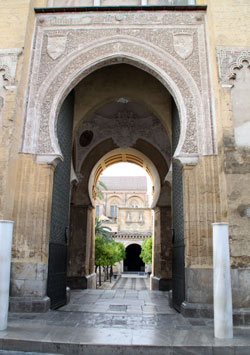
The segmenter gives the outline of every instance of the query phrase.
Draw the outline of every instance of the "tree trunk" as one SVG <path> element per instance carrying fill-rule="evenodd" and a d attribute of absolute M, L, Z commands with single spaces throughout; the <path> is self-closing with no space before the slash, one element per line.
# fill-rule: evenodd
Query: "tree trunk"
<path fill-rule="evenodd" d="M 111 264 L 110 269 L 110 282 L 111 284 L 113 273 L 113 267 Z"/>
<path fill-rule="evenodd" d="M 101 285 L 101 266 L 99 266 L 99 288 Z"/>

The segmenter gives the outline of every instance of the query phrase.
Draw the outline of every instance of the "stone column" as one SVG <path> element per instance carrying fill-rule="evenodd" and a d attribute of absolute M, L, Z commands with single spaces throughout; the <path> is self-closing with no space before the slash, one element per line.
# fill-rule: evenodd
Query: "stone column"
<path fill-rule="evenodd" d="M 153 247 L 153 251 L 154 259 L 152 265 L 152 272 L 150 285 L 152 290 L 160 290 L 164 291 L 172 289 L 172 232 L 171 227 L 172 223 L 171 216 L 171 209 L 170 205 L 165 207 L 158 207 L 154 209 L 154 230 Z"/>
<path fill-rule="evenodd" d="M 72 205 L 70 215 L 70 238 L 68 252 L 68 261 L 67 284 L 73 289 L 80 288 L 78 289 L 92 288 L 96 288 L 94 269 L 94 246 L 93 213 L 93 207 L 90 205 Z"/>
<path fill-rule="evenodd" d="M 0 220 L 0 311 L 1 309 L 0 316 L 0 331 L 6 329 L 7 327 L 8 312 L 9 300 L 10 276 L 11 252 L 12 239 L 13 225 L 13 221 Z"/>
<path fill-rule="evenodd" d="M 206 156 L 200 157 L 197 165 L 187 164 L 182 166 L 183 178 L 184 225 L 185 247 L 185 301 L 181 307 L 181 312 L 184 316 L 191 317 L 213 317 L 213 276 L 212 253 L 212 223 L 217 220 L 224 220 L 226 213 L 226 206 L 223 202 L 225 182 L 221 173 L 222 172 L 218 156 Z"/>
<path fill-rule="evenodd" d="M 51 208 L 53 181 L 54 166 L 46 164 L 37 164 L 35 156 L 27 154 L 19 154 L 17 165 L 17 174 L 15 177 L 15 191 L 13 217 L 15 224 L 13 235 L 11 269 L 10 310 L 16 312 L 43 312 L 48 310 L 50 305 L 50 300 L 47 296 L 48 256 L 50 228 Z"/>
<path fill-rule="evenodd" d="M 95 209 L 91 206 L 89 209 L 89 218 L 91 218 L 91 222 L 90 241 L 90 249 L 89 266 L 89 272 L 91 276 L 95 278 L 95 238 Z M 91 288 L 95 288 L 97 286 L 92 285 Z M 92 281 L 93 283 L 93 278 Z"/>
<path fill-rule="evenodd" d="M 229 247 L 228 234 L 228 223 L 213 223 L 213 273 L 214 277 L 213 281 L 214 289 L 213 287 L 214 301 L 214 333 L 216 338 L 233 338 L 232 309 L 232 293 L 231 288 L 230 265 Z"/>

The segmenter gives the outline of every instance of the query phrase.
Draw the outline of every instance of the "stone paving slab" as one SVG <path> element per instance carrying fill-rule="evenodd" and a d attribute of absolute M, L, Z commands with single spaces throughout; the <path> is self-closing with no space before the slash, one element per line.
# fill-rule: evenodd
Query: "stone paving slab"
<path fill-rule="evenodd" d="M 249 355 L 250 346 L 249 337 L 249 333 L 244 335 L 239 329 L 233 340 L 221 340 L 213 338 L 213 329 L 206 330 L 201 329 L 194 331 L 190 328 L 185 330 L 167 329 L 154 330 L 154 328 L 150 329 L 129 329 L 125 328 L 120 320 L 119 327 L 115 329 L 112 327 L 95 329 L 89 328 L 73 328 L 62 326 L 46 326 L 47 331 L 47 335 L 38 340 L 34 338 L 34 330 L 32 325 L 26 326 L 13 336 L 14 329 L 10 327 L 4 338 L 0 340 L 0 347 L 11 350 L 16 349 L 43 353 L 76 354 L 108 355 L 117 354 L 131 355 L 138 354 L 153 354 L 166 354 L 227 355 Z M 41 328 L 42 332 L 45 329 Z"/>
<path fill-rule="evenodd" d="M 159 291 L 132 290 L 122 293 L 118 290 L 79 290 L 73 291 L 70 304 L 55 311 L 50 311 L 46 313 L 9 313 L 8 329 L 0 332 L 0 349 L 6 349 L 1 354 L 12 355 L 14 350 L 14 354 L 18 354 L 22 351 L 39 354 L 46 353 L 64 354 L 105 355 L 169 355 L 181 355 L 185 354 L 204 355 L 250 355 L 250 327 L 234 327 L 234 339 L 215 339 L 213 333 L 213 320 L 201 318 L 185 318 L 180 314 L 174 311 L 169 305 L 168 293 Z M 135 298 L 126 298 L 130 294 Z M 111 298 L 105 297 L 110 294 Z M 12 354 L 8 351 L 12 350 Z"/>

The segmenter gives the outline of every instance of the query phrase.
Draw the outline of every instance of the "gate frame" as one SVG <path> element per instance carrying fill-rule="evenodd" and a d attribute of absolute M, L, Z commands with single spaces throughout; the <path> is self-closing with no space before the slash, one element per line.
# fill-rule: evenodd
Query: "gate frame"
<path fill-rule="evenodd" d="M 181 126 L 181 135 L 173 158 L 189 169 L 196 166 L 200 156 L 216 155 L 215 132 L 214 118 L 211 112 L 211 97 L 209 81 L 208 58 L 207 54 L 204 11 L 194 12 L 200 16 L 197 22 L 192 11 L 182 14 L 181 21 L 177 15 L 178 11 L 168 11 L 164 9 L 161 13 L 161 20 L 160 25 L 156 20 L 155 13 L 148 12 L 142 16 L 132 12 L 133 22 L 129 25 L 131 29 L 137 24 L 144 26 L 145 39 L 129 35 L 121 34 L 113 36 L 105 35 L 105 27 L 103 31 L 103 38 L 90 26 L 89 31 L 93 31 L 93 39 L 89 42 L 82 42 L 82 38 L 78 38 L 78 43 L 85 43 L 77 48 L 72 47 L 68 37 L 72 35 L 75 25 L 82 26 L 79 19 L 79 14 L 67 14 L 69 20 L 63 27 L 61 23 L 63 14 L 37 14 L 34 38 L 34 53 L 31 62 L 29 88 L 24 116 L 24 128 L 20 153 L 35 155 L 37 164 L 56 165 L 59 160 L 63 158 L 58 143 L 55 126 L 60 106 L 73 87 L 91 73 L 102 67 L 119 63 L 126 63 L 137 67 L 147 72 L 160 81 L 173 97 L 178 109 Z M 51 58 L 47 44 L 48 36 L 52 37 L 52 42 L 57 40 L 58 34 L 66 37 L 65 47 L 56 59 Z M 181 34 L 184 36 L 184 41 L 190 42 L 191 37 L 192 46 L 190 56 L 179 52 L 172 39 Z M 98 15 L 101 19 L 101 23 L 106 24 L 108 31 L 116 22 L 115 17 L 104 12 Z M 157 35 L 165 31 L 165 42 L 157 43 Z M 175 49 L 171 52 L 168 50 L 170 41 Z M 170 23 L 175 22 L 175 29 L 174 34 Z M 151 39 L 152 29 L 154 29 L 154 44 Z M 89 14 L 91 18 L 97 14 Z"/>

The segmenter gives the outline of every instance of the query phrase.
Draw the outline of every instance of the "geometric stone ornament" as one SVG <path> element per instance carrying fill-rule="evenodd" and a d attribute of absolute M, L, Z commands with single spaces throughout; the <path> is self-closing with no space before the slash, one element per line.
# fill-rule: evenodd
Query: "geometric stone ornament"
<path fill-rule="evenodd" d="M 34 53 L 30 67 L 28 99 L 24 114 L 24 132 L 21 148 L 22 153 L 36 154 L 38 161 L 45 163 L 63 157 L 58 143 L 56 129 L 56 122 L 60 106 L 67 95 L 81 80 L 94 71 L 107 65 L 123 63 L 132 65 L 147 72 L 160 81 L 172 95 L 178 108 L 181 126 L 181 133 L 178 146 L 175 152 L 175 158 L 181 162 L 197 163 L 199 156 L 216 154 L 214 119 L 212 115 L 205 27 L 204 11 L 136 11 L 125 13 L 117 10 L 101 12 L 84 12 L 52 13 L 38 13 L 38 8 L 36 15 L 36 22 L 34 48 Z M 59 46 L 58 50 L 53 50 L 52 44 L 58 41 Z"/>
<path fill-rule="evenodd" d="M 232 79 L 235 79 L 237 74 L 235 73 L 235 69 L 241 69 L 243 66 L 243 62 L 248 62 L 248 65 L 250 65 L 250 47 L 235 47 L 217 46 L 216 48 L 218 71 L 219 76 L 222 87 L 227 88 L 232 88 Z"/>

